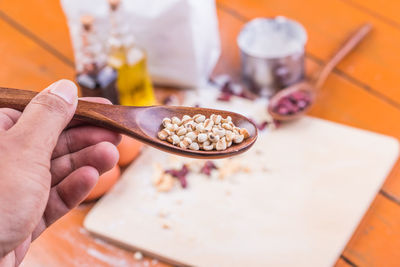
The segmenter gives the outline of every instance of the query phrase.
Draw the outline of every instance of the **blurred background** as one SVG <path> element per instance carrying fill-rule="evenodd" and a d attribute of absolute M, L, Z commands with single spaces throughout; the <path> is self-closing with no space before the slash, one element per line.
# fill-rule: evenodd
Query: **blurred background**
<path fill-rule="evenodd" d="M 152 1 L 108 1 L 2 0 L 0 4 L 0 50 L 3 63 L 0 67 L 0 86 L 40 91 L 56 80 L 64 78 L 78 82 L 83 96 L 105 96 L 116 104 L 131 105 L 180 104 L 184 103 L 187 92 L 196 92 L 211 84 L 221 90 L 218 97 L 224 104 L 231 95 L 248 100 L 269 97 L 285 87 L 309 77 L 314 77 L 331 56 L 356 29 L 365 23 L 372 24 L 372 30 L 354 51 L 340 62 L 317 93 L 309 114 L 314 117 L 398 138 L 400 134 L 400 93 L 398 86 L 400 74 L 398 46 L 400 48 L 400 1 L 349 0 L 253 0 L 179 1 L 162 2 Z M 83 220 L 98 198 L 110 189 L 133 160 L 140 155 L 143 145 L 126 136 L 119 147 L 121 158 L 118 166 L 104 176 L 86 202 L 54 225 L 34 243 L 22 266 L 168 266 L 164 261 L 139 255 L 92 236 L 83 228 Z M 367 192 L 368 196 L 359 211 L 364 216 L 354 219 L 350 234 L 338 245 L 344 250 L 333 252 L 336 266 L 398 266 L 400 261 L 397 255 L 400 244 L 400 165 L 396 155 L 394 169 L 386 168 L 375 186 Z M 266 93 L 245 74 L 243 63 L 243 50 L 239 48 L 237 39 L 245 24 L 256 18 L 274 18 L 282 16 L 299 23 L 306 33 L 304 40 L 295 39 L 300 47 L 293 62 L 279 61 L 285 74 L 299 73 L 292 81 L 272 84 L 273 90 Z M 357 185 L 351 183 L 351 189 L 343 200 L 351 204 L 351 192 L 357 192 Z M 330 216 L 346 220 L 346 213 L 336 213 L 332 208 Z M 268 118 L 267 124 L 279 125 L 279 121 Z M 261 58 L 276 58 L 276 55 L 260 55 Z M 364 171 L 374 166 L 363 164 Z M 376 145 L 366 143 L 364 149 Z M 342 188 L 348 186 L 343 180 Z M 336 207 L 333 198 L 331 207 Z M 266 266 L 264 261 L 258 266 Z"/>

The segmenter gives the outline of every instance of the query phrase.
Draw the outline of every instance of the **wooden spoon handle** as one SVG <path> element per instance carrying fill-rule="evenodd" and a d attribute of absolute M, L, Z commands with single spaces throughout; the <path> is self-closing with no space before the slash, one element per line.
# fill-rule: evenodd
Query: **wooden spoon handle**
<path fill-rule="evenodd" d="M 115 106 L 85 101 L 79 100 L 77 108 L 75 113 L 74 118 L 84 122 L 110 129 L 119 129 L 116 126 L 116 122 L 111 118 L 114 110 Z M 37 92 L 30 91 L 17 89 L 5 88 L 0 87 L 0 108 L 10 108 L 18 110 L 22 112 L 32 99 L 33 97 L 37 95 Z"/>
<path fill-rule="evenodd" d="M 36 92 L 23 90 L 7 88 L 0 88 L 0 108 L 10 108 L 15 109 L 21 111 L 25 110 L 24 109 L 35 95 L 37 94 Z"/>
<path fill-rule="evenodd" d="M 370 23 L 366 23 L 361 26 L 340 48 L 331 58 L 326 64 L 321 71 L 315 83 L 315 89 L 319 89 L 325 81 L 330 73 L 341 60 L 361 42 L 364 38 L 370 31 L 372 27 Z"/>

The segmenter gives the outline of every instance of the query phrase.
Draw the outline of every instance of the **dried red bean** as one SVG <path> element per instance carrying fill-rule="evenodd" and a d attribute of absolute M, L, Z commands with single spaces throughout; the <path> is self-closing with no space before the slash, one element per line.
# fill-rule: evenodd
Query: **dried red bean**
<path fill-rule="evenodd" d="M 167 105 L 172 102 L 172 97 L 171 96 L 167 96 L 167 97 L 163 99 L 162 103 L 165 105 Z"/>
<path fill-rule="evenodd" d="M 221 90 L 220 88 L 221 92 L 231 94 L 231 95 L 235 93 L 234 92 L 232 88 L 232 83 L 231 81 L 227 81 L 221 88 Z"/>
<path fill-rule="evenodd" d="M 287 107 L 282 105 L 282 106 L 277 107 L 277 111 L 279 114 L 286 115 L 290 113 L 290 111 Z"/>
<path fill-rule="evenodd" d="M 221 92 L 217 99 L 217 100 L 226 102 L 230 101 L 232 96 L 235 96 L 251 100 L 254 100 L 257 96 L 253 94 L 243 85 L 238 83 L 233 83 L 229 77 L 229 79 L 224 77 L 224 81 L 222 84 L 219 82 L 215 82 L 213 83 L 219 86 L 220 86 L 220 90 Z"/>
<path fill-rule="evenodd" d="M 280 127 L 281 123 L 280 121 L 276 120 L 273 121 L 273 122 L 275 126 L 275 128 L 276 128 Z"/>
<path fill-rule="evenodd" d="M 178 177 L 180 183 L 182 188 L 187 188 L 187 180 L 185 176 L 180 176 L 182 177 Z"/>
<path fill-rule="evenodd" d="M 232 94 L 226 93 L 227 92 L 224 92 L 220 93 L 220 94 L 217 99 L 218 101 L 229 102 L 231 98 Z"/>
<path fill-rule="evenodd" d="M 263 130 L 267 127 L 269 123 L 266 121 L 262 122 L 262 123 L 258 125 L 258 129 L 262 131 Z"/>
<path fill-rule="evenodd" d="M 165 170 L 164 172 L 171 175 L 176 178 L 177 177 L 179 176 L 179 171 L 174 169 L 168 169 L 170 170 Z"/>
<path fill-rule="evenodd" d="M 165 97 L 162 102 L 165 105 L 175 105 L 179 103 L 179 99 L 175 96 L 174 95 L 170 95 L 166 97 Z"/>
<path fill-rule="evenodd" d="M 225 74 L 221 74 L 221 75 L 214 76 L 209 79 L 210 82 L 215 85 L 221 87 L 226 83 L 231 80 L 231 77 L 229 75 Z"/>
<path fill-rule="evenodd" d="M 307 99 L 309 98 L 309 94 L 307 92 L 303 91 L 297 91 L 293 93 L 289 96 L 292 96 L 294 99 L 299 100 L 303 99 Z"/>
<path fill-rule="evenodd" d="M 203 167 L 201 168 L 200 173 L 204 174 L 208 176 L 210 176 L 213 169 L 217 169 L 216 165 L 211 161 L 206 161 Z"/>
<path fill-rule="evenodd" d="M 187 165 L 183 165 L 181 169 L 179 170 L 173 169 L 165 170 L 164 172 L 171 175 L 179 180 L 182 187 L 182 188 L 186 188 L 187 186 L 187 181 L 186 177 L 189 172 Z"/>
<path fill-rule="evenodd" d="M 253 94 L 248 90 L 243 89 L 241 93 L 238 95 L 236 96 L 243 98 L 251 100 L 255 100 L 257 98 L 256 95 Z"/>
<path fill-rule="evenodd" d="M 257 122 L 252 119 L 248 119 L 253 123 L 254 123 L 258 130 L 259 129 L 261 131 L 265 129 L 269 124 L 269 122 L 268 121 L 264 121 L 258 124 Z"/>
<path fill-rule="evenodd" d="M 273 109 L 273 111 L 282 115 L 289 115 L 294 114 L 303 110 L 311 104 L 311 97 L 309 93 L 305 91 L 297 91 L 287 96 L 281 98 Z"/>
<path fill-rule="evenodd" d="M 181 172 L 180 170 L 180 174 L 183 176 L 186 176 L 189 172 L 189 170 L 186 164 L 185 163 L 182 167 Z"/>
<path fill-rule="evenodd" d="M 307 108 L 308 102 L 304 100 L 300 100 L 297 102 L 297 106 L 301 109 L 304 109 L 306 106 Z"/>

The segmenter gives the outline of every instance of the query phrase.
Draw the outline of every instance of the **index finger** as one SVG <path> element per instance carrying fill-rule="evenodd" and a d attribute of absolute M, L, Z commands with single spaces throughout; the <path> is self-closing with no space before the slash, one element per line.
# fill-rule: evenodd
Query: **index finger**
<path fill-rule="evenodd" d="M 21 112 L 13 109 L 7 108 L 0 108 L 0 131 L 6 131 L 10 129 L 17 121 L 21 115 Z"/>

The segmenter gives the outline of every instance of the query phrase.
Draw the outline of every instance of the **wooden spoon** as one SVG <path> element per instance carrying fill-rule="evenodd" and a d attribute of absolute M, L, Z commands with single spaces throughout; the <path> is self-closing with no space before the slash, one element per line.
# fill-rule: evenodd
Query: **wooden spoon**
<path fill-rule="evenodd" d="M 256 126 L 247 118 L 237 113 L 212 109 L 175 106 L 159 106 L 137 107 L 101 104 L 79 100 L 74 119 L 122 133 L 130 136 L 144 143 L 166 152 L 188 157 L 209 159 L 230 157 L 247 151 L 255 142 L 258 134 Z M 241 128 L 246 128 L 251 136 L 239 144 L 235 144 L 223 151 L 205 151 L 201 150 L 197 151 L 182 148 L 173 145 L 165 141 L 158 139 L 157 134 L 161 129 L 162 118 L 176 116 L 181 118 L 185 114 L 192 116 L 198 114 L 202 114 L 209 118 L 211 114 L 218 114 L 224 117 L 231 116 L 234 124 Z M 30 101 L 37 93 L 30 91 L 0 87 L 0 108 L 5 107 L 11 108 L 22 111 Z"/>
<path fill-rule="evenodd" d="M 316 92 L 320 89 L 330 73 L 339 62 L 361 42 L 364 38 L 370 31 L 372 27 L 371 24 L 368 23 L 361 26 L 340 48 L 331 58 L 325 65 L 322 69 L 318 77 L 313 81 L 302 81 L 280 91 L 270 99 L 268 107 L 268 111 L 272 116 L 275 119 L 282 121 L 292 120 L 298 118 L 308 112 L 312 105 L 315 101 L 316 96 Z M 306 108 L 300 111 L 293 114 L 284 115 L 278 113 L 273 110 L 278 104 L 281 99 L 299 91 L 303 91 L 304 93 L 309 95 L 309 103 Z"/>

